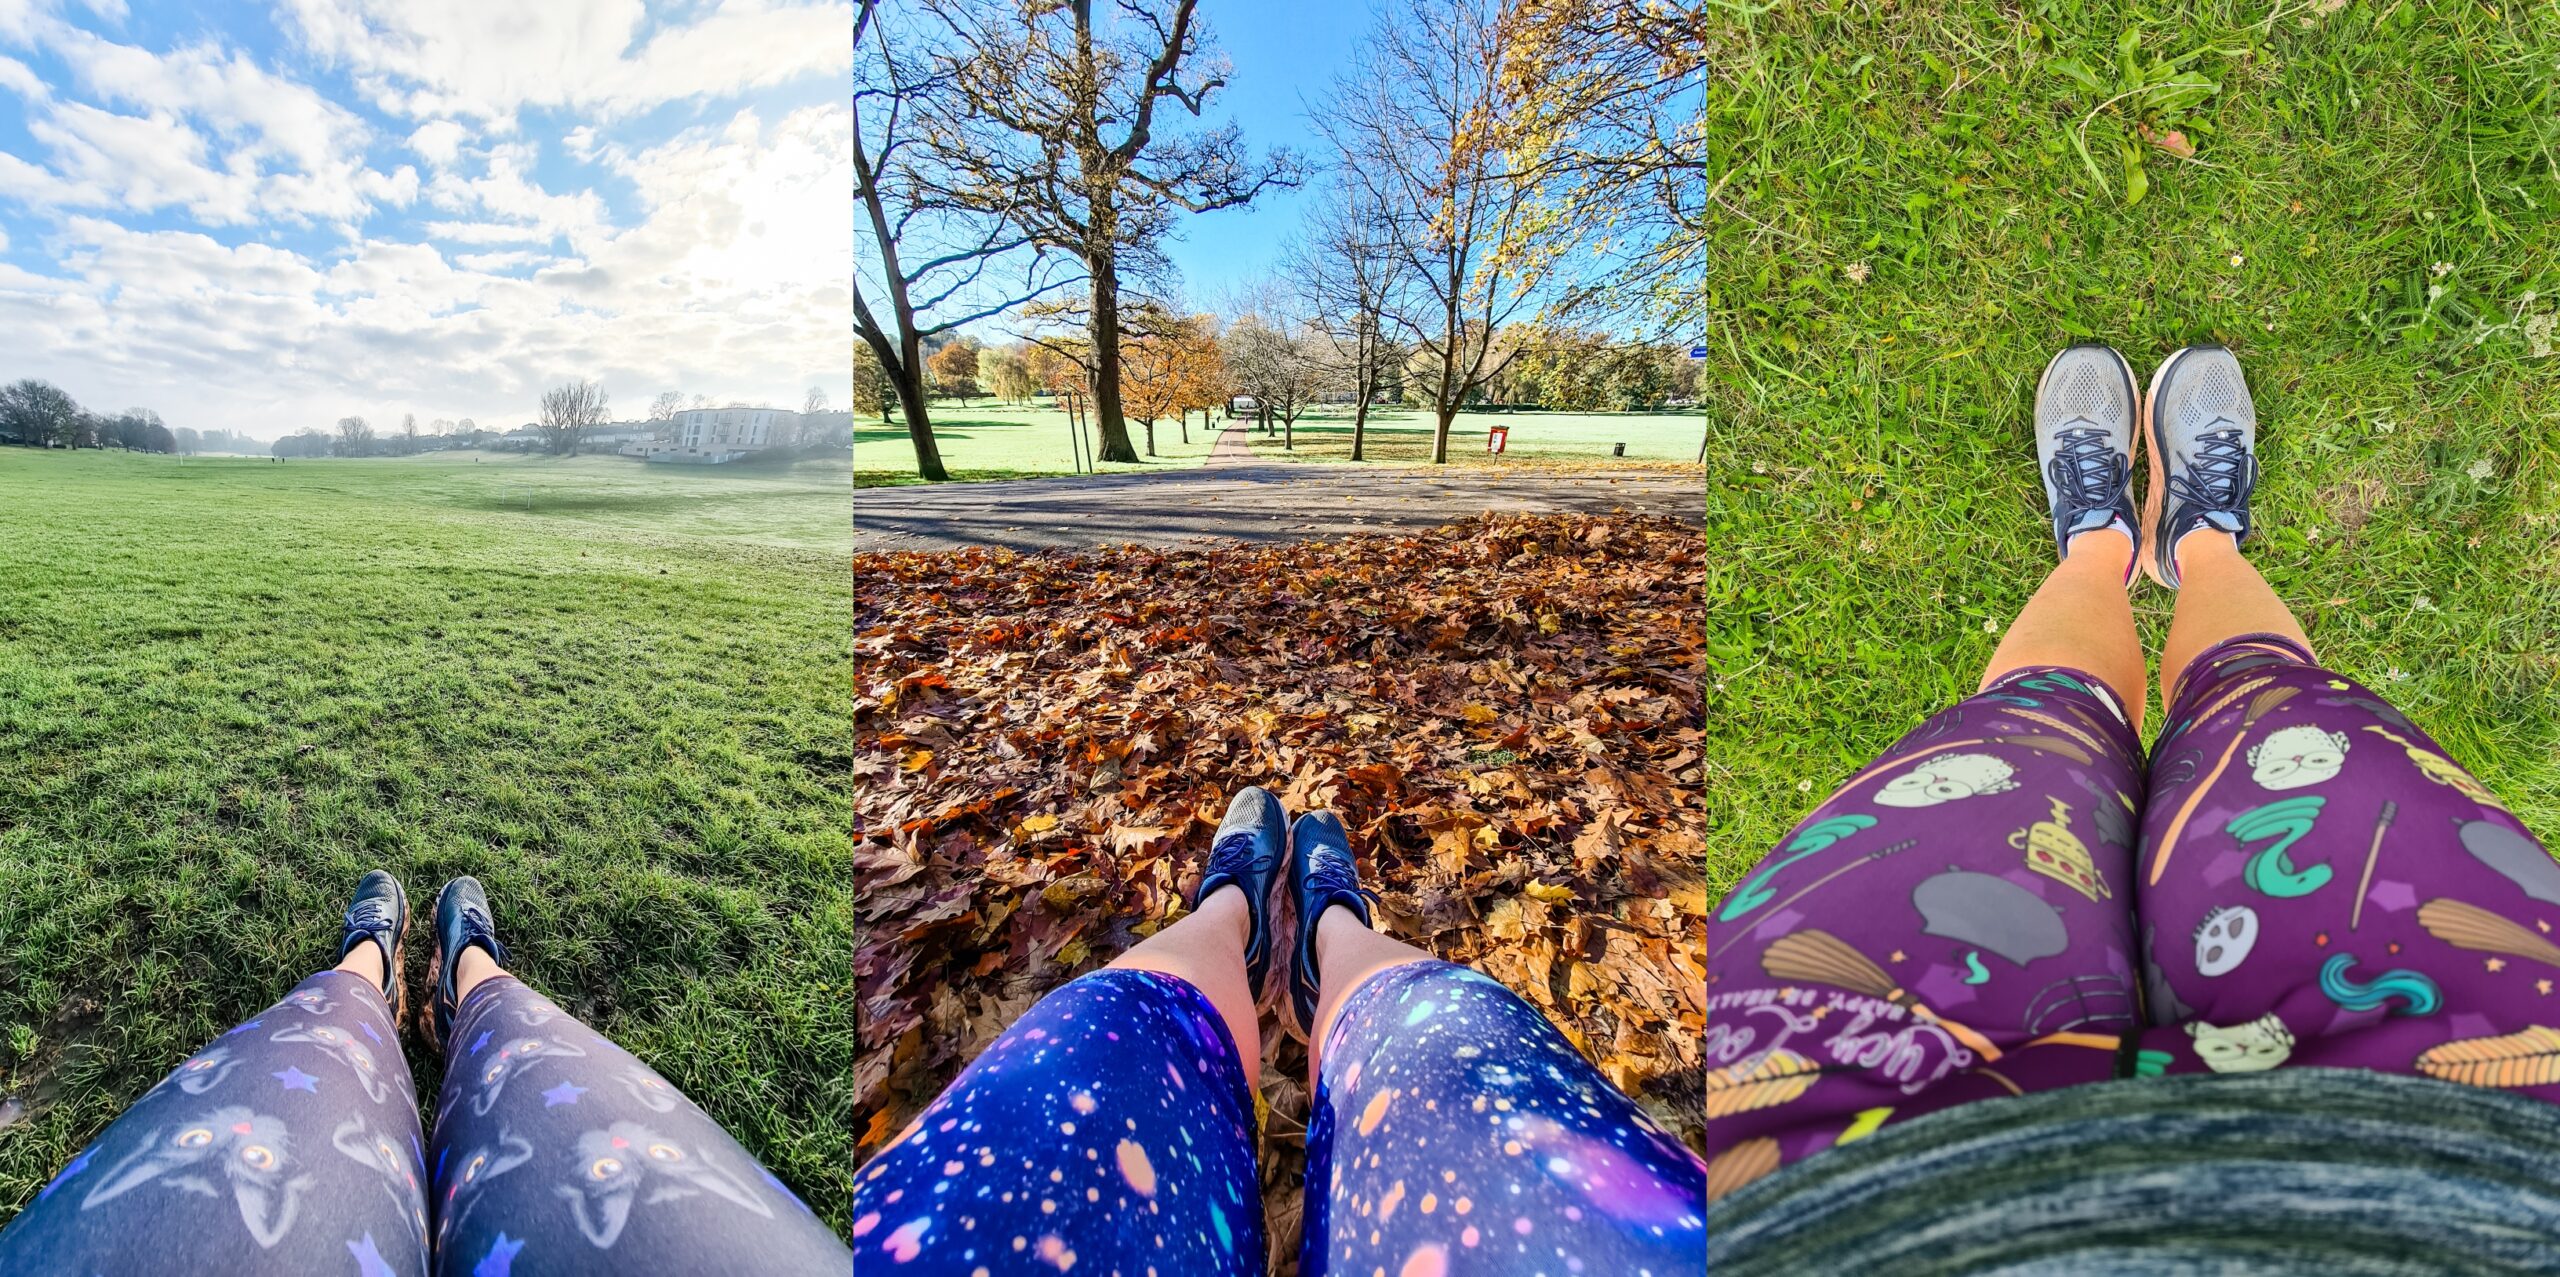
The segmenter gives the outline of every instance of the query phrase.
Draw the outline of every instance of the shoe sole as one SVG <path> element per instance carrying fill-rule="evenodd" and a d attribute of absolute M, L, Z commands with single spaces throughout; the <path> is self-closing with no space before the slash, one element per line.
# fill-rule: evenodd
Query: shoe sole
<path fill-rule="evenodd" d="M 2138 435 L 2149 441 L 2149 481 L 2142 507 L 2142 538 L 2139 557 L 2143 573 L 2160 586 L 2174 591 L 2179 587 L 2168 580 L 2159 567 L 2159 518 L 2165 482 L 2165 443 L 2158 436 L 2155 408 L 2158 391 L 2172 370 L 2184 356 L 2199 350 L 2224 348 L 2211 344 L 2195 344 L 2175 350 L 2159 365 L 2142 394 Z"/>
<path fill-rule="evenodd" d="M 2148 423 L 2144 389 L 2132 364 L 2120 351 L 2103 342 L 2075 343 L 2052 357 L 2039 377 L 2035 390 L 2035 404 L 2040 406 L 2049 378 L 2062 359 L 2073 351 L 2092 347 L 2104 350 L 2114 358 L 2124 379 L 2129 398 L 2133 400 L 2137 417 L 2129 446 L 2128 467 L 2140 460 Z M 2140 529 L 2137 530 L 2136 558 L 2140 557 Z"/>

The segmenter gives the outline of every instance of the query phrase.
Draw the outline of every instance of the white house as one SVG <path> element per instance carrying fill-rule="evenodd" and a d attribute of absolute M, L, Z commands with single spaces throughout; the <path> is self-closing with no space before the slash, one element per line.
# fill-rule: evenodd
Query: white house
<path fill-rule="evenodd" d="M 708 408 L 681 410 L 674 414 L 673 446 L 658 448 L 647 455 L 648 461 L 711 464 L 727 462 L 762 449 L 793 444 L 800 414 L 786 410 L 759 408 Z"/>

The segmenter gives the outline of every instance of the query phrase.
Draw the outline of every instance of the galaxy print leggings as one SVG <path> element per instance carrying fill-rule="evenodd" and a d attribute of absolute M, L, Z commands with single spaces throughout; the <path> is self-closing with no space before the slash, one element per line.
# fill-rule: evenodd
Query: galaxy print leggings
<path fill-rule="evenodd" d="M 702 1112 L 658 1075 L 511 976 L 475 986 L 457 1014 L 432 1143 L 423 1142 L 414 1088 L 385 999 L 361 976 L 331 970 L 308 977 L 283 999 L 200 1050 L 137 1101 L 61 1171 L 0 1235 L 0 1274 L 239 1274 L 501 1277 L 511 1274 L 843 1274 L 849 1266 L 845 1245 Z"/>
<path fill-rule="evenodd" d="M 1575 1274 L 1681 1277 L 1699 1273 L 1704 1253 L 1704 1165 L 1605 1082 L 1542 1015 L 1488 977 L 1445 962 L 1418 962 L 1378 972 L 1349 994 L 1327 1038 L 1310 1120 L 1301 1273 L 1308 1277 Z M 1163 974 L 1105 969 L 1053 991 L 1009 1028 L 856 1177 L 856 1270 L 961 1277 L 1071 1272 L 1134 1277 L 1223 1277 L 1264 1273 L 1268 1247 L 1255 1159 L 1255 1105 L 1246 1072 L 1212 1003 L 1191 984 Z"/>
<path fill-rule="evenodd" d="M 2255 634 L 2224 642 L 2196 659 L 2146 763 L 2134 730 L 2096 679 L 2065 669 L 2021 670 L 1924 722 L 1820 804 L 1709 918 L 1708 1102 L 1711 1197 L 1891 1123 L 1967 1102 L 2102 1080 L 2310 1065 L 2417 1074 L 2560 1100 L 2560 867 L 2494 796 L 2385 700 L 2282 639 Z"/>

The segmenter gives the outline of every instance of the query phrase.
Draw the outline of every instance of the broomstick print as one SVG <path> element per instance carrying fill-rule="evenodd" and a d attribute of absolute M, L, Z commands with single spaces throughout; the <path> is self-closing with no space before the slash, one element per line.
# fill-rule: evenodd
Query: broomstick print
<path fill-rule="evenodd" d="M 2419 1073 L 2438 1079 L 2477 1086 L 2514 1089 L 2560 1083 L 2560 1029 L 2533 1025 L 2517 1033 L 2451 1041 L 2421 1052 L 2413 1065 Z"/>
<path fill-rule="evenodd" d="M 2473 905 L 2449 898 L 2437 898 L 2421 904 L 2417 920 L 2430 934 L 2458 948 L 2523 958 L 2560 968 L 2560 947 L 2510 920 Z"/>
<path fill-rule="evenodd" d="M 1924 1020 L 1936 1024 L 1989 1062 L 2001 1059 L 2002 1052 L 1979 1032 L 1935 1013 L 1894 982 L 1885 972 L 1834 934 L 1818 929 L 1787 934 L 1772 943 L 1762 954 L 1762 968 L 1772 979 L 1828 984 L 1906 1008 Z"/>
<path fill-rule="evenodd" d="M 2249 702 L 2240 727 L 2217 762 L 2196 785 L 2175 816 L 2156 853 L 2148 878 L 2148 884 L 2155 885 L 2160 881 L 2176 842 L 2202 800 L 2238 753 L 2250 729 L 2267 713 L 2295 695 L 2299 689 L 2280 687 L 2264 691 Z M 2231 698 L 2227 697 L 2213 708 L 2218 710 Z M 2201 714 L 2196 721 L 2203 721 Z"/>
<path fill-rule="evenodd" d="M 1839 867 L 1775 904 L 1770 916 L 1775 916 L 1800 899 L 1846 873 L 1913 847 L 1918 840 L 1906 839 L 1865 854 Z M 1761 924 L 1756 922 L 1739 928 L 1734 936 L 1712 949 L 1709 956 L 1711 960 L 1751 934 Z"/>

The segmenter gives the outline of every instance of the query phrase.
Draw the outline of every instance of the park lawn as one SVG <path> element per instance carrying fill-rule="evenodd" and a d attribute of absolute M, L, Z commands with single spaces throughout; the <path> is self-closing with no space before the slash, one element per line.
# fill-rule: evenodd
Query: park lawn
<path fill-rule="evenodd" d="M 448 875 L 472 872 L 488 885 L 515 972 L 673 1079 L 839 1229 L 849 1226 L 852 1033 L 846 468 L 650 468 L 625 459 L 192 460 L 0 448 L 0 899 L 0 1093 L 13 1098 L 0 1144 L 0 1220 L 16 1212 L 79 1147 L 185 1055 L 335 959 L 339 910 L 359 873 L 377 865 L 398 872 L 411 895 L 410 997 L 421 998 L 433 894 Z M 433 1097 L 438 1069 L 411 1046 L 421 1096 Z"/>
<path fill-rule="evenodd" d="M 2560 271 L 2560 118 L 2551 111 L 2560 29 L 2549 8 L 2515 4 L 2362 6 L 2174 5 L 2151 11 L 2136 35 L 2141 60 L 2182 57 L 2219 92 L 2171 120 L 2196 149 L 2192 164 L 2150 148 L 2147 196 L 2127 205 L 2120 115 L 2101 111 L 2087 126 L 2103 189 L 2075 154 L 2072 132 L 2116 88 L 2120 9 L 2060 2 L 2032 9 L 1963 0 L 1943 5 L 1715 9 L 1709 23 L 1716 200 L 1710 250 L 1707 526 L 1722 552 L 1707 575 L 1710 890 L 1721 896 L 1814 802 L 1925 715 L 1968 693 L 2005 626 L 2053 560 L 2029 432 L 2033 380 L 2050 352 L 2078 338 L 2113 341 L 2145 375 L 2176 345 L 2211 338 L 2231 344 L 2249 369 L 2262 423 L 2255 562 L 2302 617 L 2327 661 L 2391 696 L 2548 839 L 2560 838 L 2560 554 L 2552 489 L 2560 464 L 2560 366 L 2547 359 Z M 2155 651 L 2174 597 L 2146 584 L 2134 597 Z M 2107 86 L 2094 93 L 2057 67 L 2082 62 Z"/>
<path fill-rule="evenodd" d="M 1463 412 L 1451 423 L 1450 463 L 1483 467 L 1530 462 L 1610 462 L 1613 444 L 1626 443 L 1626 462 L 1696 463 L 1706 422 L 1698 415 L 1682 413 L 1501 413 Z M 1349 463 L 1354 423 L 1347 410 L 1327 409 L 1302 415 L 1286 439 L 1275 424 L 1273 433 L 1253 431 L 1248 438 L 1257 459 Z M 1363 453 L 1367 461 L 1388 464 L 1428 464 L 1435 426 L 1429 413 L 1407 409 L 1374 409 L 1365 426 Z M 1486 452 L 1488 432 L 1496 426 L 1509 427 L 1505 453 L 1498 457 Z"/>
<path fill-rule="evenodd" d="M 934 404 L 934 431 L 944 464 L 953 480 L 993 480 L 1076 474 L 1067 414 L 1051 406 L 1011 406 L 989 399 L 967 407 L 947 402 Z M 913 445 L 902 422 L 888 424 L 872 421 L 856 425 L 854 444 L 855 485 L 861 487 L 918 483 Z M 1216 429 L 1203 429 L 1195 415 L 1185 441 L 1184 430 L 1168 418 L 1155 425 L 1155 456 L 1136 464 L 1100 463 L 1101 473 L 1135 473 L 1197 466 L 1213 447 Z M 1144 425 L 1132 418 L 1127 424 L 1132 443 L 1145 458 L 1149 443 Z"/>

